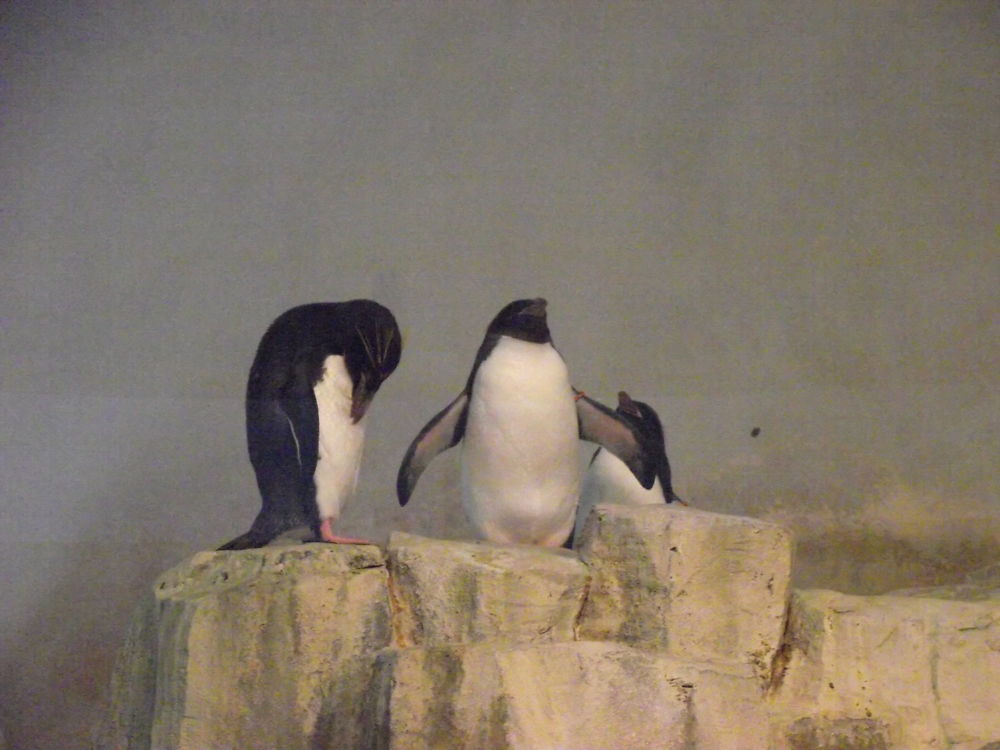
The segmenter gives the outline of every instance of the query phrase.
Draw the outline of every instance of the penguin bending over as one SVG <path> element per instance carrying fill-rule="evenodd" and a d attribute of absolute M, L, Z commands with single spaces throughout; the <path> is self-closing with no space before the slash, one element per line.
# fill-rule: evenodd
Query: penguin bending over
<path fill-rule="evenodd" d="M 398 365 L 401 354 L 401 337 L 395 318 L 387 308 L 371 300 L 360 299 L 345 302 L 307 304 L 290 309 L 277 318 L 262 337 L 249 373 L 246 395 L 246 430 L 249 453 L 263 504 L 250 530 L 219 548 L 231 550 L 263 546 L 282 533 L 297 526 L 308 525 L 317 539 L 332 543 L 367 543 L 363 540 L 336 536 L 331 528 L 357 484 L 363 445 L 366 413 L 375 393 Z"/>
<path fill-rule="evenodd" d="M 619 503 L 629 505 L 639 505 L 678 502 L 683 505 L 688 504 L 673 492 L 671 477 L 671 469 L 666 453 L 666 443 L 661 423 L 655 410 L 646 403 L 632 400 L 626 392 L 622 391 L 618 395 L 617 414 L 635 428 L 642 436 L 642 440 L 655 465 L 656 479 L 651 488 L 645 488 L 639 484 L 620 460 L 610 453 L 600 448 L 593 455 L 583 483 L 575 530 L 579 534 L 592 508 L 598 503 Z"/>
<path fill-rule="evenodd" d="M 644 486 L 653 486 L 656 465 L 647 457 L 639 434 L 631 424 L 571 386 L 565 362 L 553 346 L 547 324 L 545 299 L 525 299 L 507 304 L 490 323 L 462 393 L 421 430 L 405 454 L 396 480 L 399 503 L 405 506 L 421 473 L 437 454 L 462 442 L 461 473 L 463 506 L 471 523 L 482 537 L 493 542 L 560 546 L 573 530 L 580 480 L 578 440 L 596 441 L 622 459 Z"/>

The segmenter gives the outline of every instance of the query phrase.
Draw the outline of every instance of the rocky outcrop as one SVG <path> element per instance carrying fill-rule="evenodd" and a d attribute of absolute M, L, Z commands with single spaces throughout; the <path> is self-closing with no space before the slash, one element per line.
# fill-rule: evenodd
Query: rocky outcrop
<path fill-rule="evenodd" d="M 328 736 L 341 736 L 348 747 L 361 747 L 359 713 L 373 654 L 391 644 L 391 621 L 386 569 L 380 549 L 367 546 L 272 547 L 236 553 L 201 553 L 164 574 L 154 586 L 152 599 L 140 606 L 112 679 L 112 713 L 96 744 L 105 748 L 279 748 L 291 750 L 323 746 Z"/>
<path fill-rule="evenodd" d="M 532 546 L 500 546 L 427 539 L 409 534 L 395 533 L 390 537 L 387 554 L 397 625 L 397 646 L 453 645 L 494 640 L 518 643 L 532 643 L 574 640 L 574 627 L 584 600 L 589 578 L 588 569 L 572 552 Z"/>
<path fill-rule="evenodd" d="M 820 590 L 794 592 L 781 669 L 772 703 L 777 725 L 784 716 L 792 737 L 809 717 L 836 717 L 842 722 L 851 722 L 883 743 L 859 746 L 979 750 L 986 742 L 1000 739 L 1000 598 L 983 597 L 982 588 L 964 587 L 974 601 L 932 598 L 922 594 L 861 597 Z"/>
<path fill-rule="evenodd" d="M 991 595 L 947 599 L 917 592 L 885 597 L 852 597 L 829 591 L 789 591 L 791 539 L 783 529 L 768 523 L 668 506 L 598 506 L 580 538 L 578 551 L 434 540 L 394 533 L 385 553 L 373 546 L 306 545 L 198 555 L 163 575 L 135 616 L 112 682 L 112 707 L 94 745 L 101 750 L 239 748 L 354 748 L 389 750 L 424 748 L 611 749 L 803 750 L 807 748 L 979 748 L 1000 738 L 1000 716 L 993 697 L 1000 693 L 1000 599 Z"/>
<path fill-rule="evenodd" d="M 590 517 L 579 542 L 580 556 L 592 572 L 591 588 L 581 614 L 579 632 L 582 639 L 618 641 L 662 651 L 682 659 L 751 665 L 760 677 L 768 673 L 783 630 L 791 564 L 791 539 L 782 527 L 746 518 L 688 510 L 674 511 L 653 505 L 639 506 L 610 505 L 597 507 Z"/>

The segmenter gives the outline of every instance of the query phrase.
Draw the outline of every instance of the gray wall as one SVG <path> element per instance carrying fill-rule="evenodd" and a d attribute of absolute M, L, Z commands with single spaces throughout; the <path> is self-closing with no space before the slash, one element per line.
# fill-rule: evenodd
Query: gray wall
<path fill-rule="evenodd" d="M 258 504 L 243 442 L 241 393 L 257 340 L 274 315 L 299 302 L 373 296 L 393 308 L 407 336 L 403 363 L 375 401 L 360 491 L 340 528 L 382 539 L 392 529 L 461 537 L 453 455 L 437 460 L 404 512 L 395 505 L 392 483 L 398 461 L 417 428 L 460 389 L 486 322 L 505 303 L 520 296 L 548 296 L 553 334 L 579 386 L 607 402 L 622 387 L 657 407 L 667 427 L 678 492 L 697 507 L 782 520 L 799 534 L 797 582 L 863 592 L 953 579 L 998 557 L 998 326 L 998 14 L 994 2 L 883 1 L 462 4 L 25 2 L 0 5 L 0 208 L 3 484 L 0 508 L 0 720 L 16 748 L 81 746 L 136 594 L 163 568 L 246 529 Z"/>

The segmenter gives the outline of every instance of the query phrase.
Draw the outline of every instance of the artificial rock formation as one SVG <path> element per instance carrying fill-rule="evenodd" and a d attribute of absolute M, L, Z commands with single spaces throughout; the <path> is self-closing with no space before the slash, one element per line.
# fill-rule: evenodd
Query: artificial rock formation
<path fill-rule="evenodd" d="M 780 714 L 801 728 L 812 716 L 837 717 L 882 740 L 870 747 L 927 748 L 951 748 L 955 750 L 979 750 L 990 741 L 1000 740 L 1000 596 L 987 595 L 979 588 L 970 601 L 911 595 L 864 597 L 819 590 L 796 592 L 792 599 L 779 685 L 773 702 L 776 719 Z"/>
<path fill-rule="evenodd" d="M 472 643 L 493 640 L 530 643 L 574 640 L 574 627 L 582 606 L 589 578 L 587 567 L 572 552 L 531 546 L 504 546 L 435 540 L 395 532 L 390 538 L 387 555 L 396 614 L 398 646 L 423 646 Z"/>
<path fill-rule="evenodd" d="M 112 682 L 112 715 L 96 744 L 106 748 L 275 748 L 288 749 L 323 747 L 326 736 L 341 736 L 349 747 L 359 747 L 359 713 L 372 655 L 391 644 L 391 622 L 386 570 L 381 552 L 376 546 L 311 546 L 273 547 L 234 553 L 202 552 L 164 574 L 153 587 L 153 598 L 139 607 Z"/>
<path fill-rule="evenodd" d="M 619 641 L 659 650 L 682 659 L 752 665 L 760 677 L 768 673 L 783 630 L 791 564 L 791 539 L 782 527 L 746 518 L 687 510 L 675 511 L 654 505 L 639 506 L 607 505 L 593 511 L 578 544 L 581 558 L 592 571 L 591 590 L 581 615 L 580 634 L 583 639 Z"/>
<path fill-rule="evenodd" d="M 770 523 L 670 506 L 597 506 L 579 540 L 579 552 L 436 540 L 394 533 L 385 554 L 374 546 L 305 545 L 197 555 L 163 575 L 135 617 L 112 681 L 112 708 L 94 746 L 100 750 L 239 748 L 357 748 L 367 750 L 438 748 L 562 750 L 638 749 L 772 750 L 914 748 L 977 750 L 1000 738 L 1000 712 L 993 707 L 1000 690 L 1000 598 L 989 593 L 948 600 L 918 592 L 892 597 L 852 597 L 825 591 L 789 592 L 791 539 Z"/>

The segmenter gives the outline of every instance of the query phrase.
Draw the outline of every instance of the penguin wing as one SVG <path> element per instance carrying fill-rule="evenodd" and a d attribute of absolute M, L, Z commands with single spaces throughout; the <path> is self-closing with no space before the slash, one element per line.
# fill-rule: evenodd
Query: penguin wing
<path fill-rule="evenodd" d="M 297 475 L 301 481 L 312 476 L 315 471 L 318 453 L 318 412 L 314 395 L 306 394 L 298 398 L 272 398 L 247 401 L 247 422 L 248 444 L 251 461 L 260 470 L 269 469 Z"/>
<path fill-rule="evenodd" d="M 429 421 L 420 431 L 409 447 L 402 461 L 397 477 L 397 497 L 401 506 L 405 506 L 409 499 L 419 477 L 435 456 L 458 443 L 463 438 L 466 422 L 469 396 L 467 391 L 463 391 L 459 396 Z"/>
<path fill-rule="evenodd" d="M 655 482 L 657 467 L 654 458 L 643 444 L 640 435 L 636 432 L 612 410 L 588 397 L 580 391 L 576 391 L 576 403 L 580 438 L 597 443 L 622 460 L 645 489 L 651 488 Z"/>
<path fill-rule="evenodd" d="M 319 433 L 319 418 L 318 407 L 315 395 L 311 389 L 307 389 L 290 397 L 285 397 L 278 403 L 278 410 L 287 421 L 295 446 L 297 459 L 303 479 L 311 478 L 315 472 L 318 459 Z"/>

